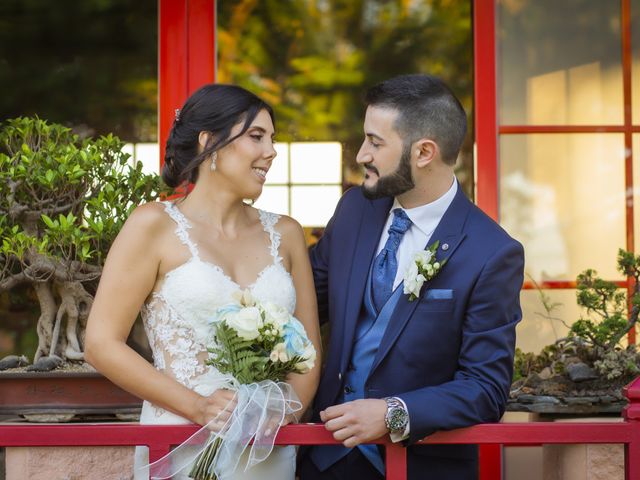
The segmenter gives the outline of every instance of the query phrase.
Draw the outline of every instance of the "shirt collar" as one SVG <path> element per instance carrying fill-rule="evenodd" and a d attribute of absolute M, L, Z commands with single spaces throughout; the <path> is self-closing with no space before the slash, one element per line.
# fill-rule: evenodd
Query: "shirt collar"
<path fill-rule="evenodd" d="M 435 229 L 454 198 L 458 189 L 458 183 L 454 176 L 452 184 L 448 191 L 436 200 L 430 203 L 409 209 L 404 209 L 400 204 L 397 198 L 395 198 L 390 212 L 397 208 L 403 209 L 414 225 L 426 235 L 430 236 Z"/>

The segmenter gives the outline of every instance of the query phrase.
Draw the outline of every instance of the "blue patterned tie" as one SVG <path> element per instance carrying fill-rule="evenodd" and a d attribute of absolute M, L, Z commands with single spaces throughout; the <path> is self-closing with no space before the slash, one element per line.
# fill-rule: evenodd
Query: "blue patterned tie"
<path fill-rule="evenodd" d="M 374 303 L 377 311 L 380 311 L 391 295 L 393 290 L 393 286 L 398 267 L 396 255 L 403 236 L 413 223 L 402 209 L 397 208 L 393 210 L 394 216 L 392 223 L 388 231 L 389 235 L 384 247 L 374 261 L 372 276 L 372 294 Z"/>

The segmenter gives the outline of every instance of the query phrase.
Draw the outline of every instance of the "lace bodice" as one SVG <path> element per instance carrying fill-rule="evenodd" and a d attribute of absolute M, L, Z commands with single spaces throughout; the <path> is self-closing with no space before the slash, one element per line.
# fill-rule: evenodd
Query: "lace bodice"
<path fill-rule="evenodd" d="M 218 266 L 201 259 L 196 245 L 189 236 L 188 231 L 191 227 L 187 219 L 172 202 L 164 202 L 166 211 L 176 224 L 176 234 L 191 253 L 191 259 L 167 273 L 158 291 L 153 293 L 141 312 L 156 368 L 171 376 L 184 385 L 203 395 L 211 393 L 229 379 L 214 368 L 204 364 L 208 356 L 207 349 L 212 343 L 208 321 L 218 307 L 234 302 L 233 294 L 242 288 Z M 280 235 L 275 227 L 280 216 L 259 210 L 260 220 L 270 239 L 269 247 L 273 262 L 262 270 L 255 281 L 247 288 L 258 301 L 275 303 L 284 307 L 292 314 L 295 308 L 296 296 L 291 276 L 286 270 L 279 255 Z"/>

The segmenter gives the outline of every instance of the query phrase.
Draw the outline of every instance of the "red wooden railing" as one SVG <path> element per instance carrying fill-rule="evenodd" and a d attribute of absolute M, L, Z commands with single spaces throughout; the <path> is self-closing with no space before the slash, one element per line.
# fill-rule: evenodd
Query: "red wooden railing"
<path fill-rule="evenodd" d="M 625 480 L 640 480 L 640 377 L 624 389 L 629 402 L 623 413 L 624 422 L 596 423 L 549 423 L 545 422 L 484 424 L 448 432 L 437 432 L 420 442 L 426 444 L 479 444 L 481 448 L 480 463 L 480 480 L 499 480 L 502 476 L 500 463 L 496 464 L 496 457 L 500 460 L 500 449 L 504 446 L 520 446 L 550 444 L 623 444 L 625 449 Z M 171 447 L 180 443 L 194 433 L 199 427 L 194 425 L 180 426 L 171 426 L 123 424 L 84 424 L 56 425 L 0 424 L 0 447 L 41 446 L 113 446 L 144 445 L 149 447 L 150 458 L 153 462 L 168 453 Z M 319 445 L 336 443 L 332 436 L 322 425 L 312 424 L 286 426 L 280 430 L 276 440 L 277 445 Z M 375 443 L 384 444 L 386 451 L 387 480 L 406 480 L 406 449 L 398 444 L 393 444 L 385 439 Z"/>

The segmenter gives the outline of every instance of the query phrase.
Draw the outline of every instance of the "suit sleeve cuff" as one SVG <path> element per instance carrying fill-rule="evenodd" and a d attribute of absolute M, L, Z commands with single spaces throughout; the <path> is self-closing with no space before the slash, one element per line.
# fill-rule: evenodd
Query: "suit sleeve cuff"
<path fill-rule="evenodd" d="M 409 438 L 410 432 L 410 419 L 409 419 L 405 428 L 402 433 L 398 432 L 390 432 L 390 438 L 393 443 L 398 443 Z M 408 412 L 406 403 L 402 399 L 398 397 L 394 397 L 403 405 L 404 409 Z"/>

